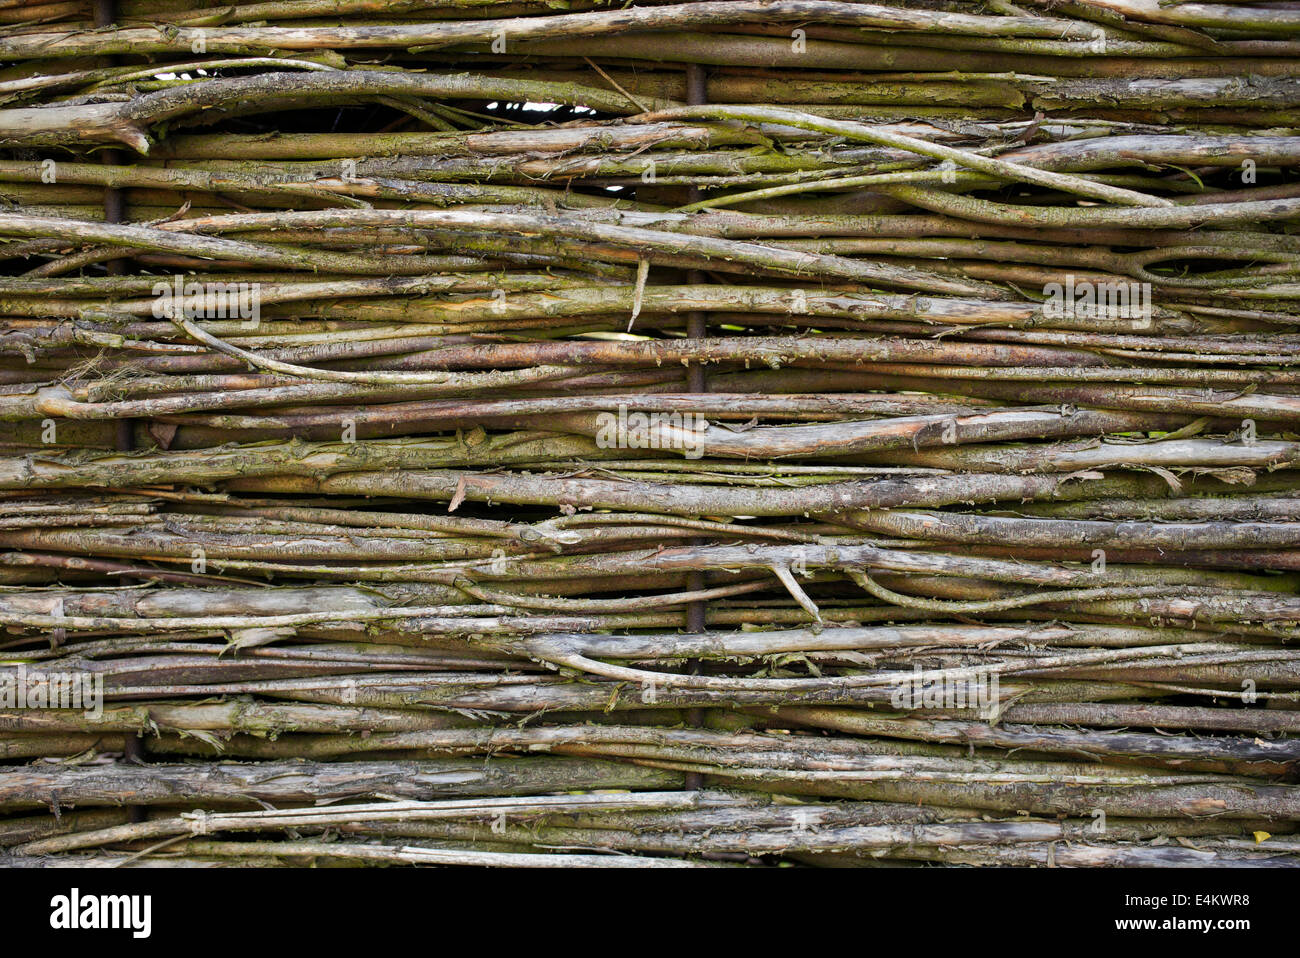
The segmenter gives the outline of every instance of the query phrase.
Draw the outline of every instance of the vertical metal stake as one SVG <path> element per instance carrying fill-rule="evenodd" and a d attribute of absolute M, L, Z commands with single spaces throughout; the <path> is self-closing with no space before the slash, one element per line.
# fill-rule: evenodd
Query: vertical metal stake
<path fill-rule="evenodd" d="M 122 223 L 125 218 L 125 199 L 122 189 L 107 187 L 104 194 L 104 219 L 106 223 Z M 134 448 L 134 419 L 117 419 L 116 423 L 115 446 L 120 451 L 128 451 Z M 115 0 L 95 0 L 93 14 L 96 28 L 112 27 L 115 21 Z M 142 738 L 139 734 L 126 736 L 124 757 L 130 763 L 143 765 L 146 761 Z M 105 264 L 108 275 L 124 275 L 127 267 L 126 259 L 112 259 Z M 117 150 L 108 150 L 99 154 L 104 165 L 122 165 L 122 153 Z M 146 820 L 146 807 L 138 805 L 128 806 L 130 822 L 138 823 Z"/>
<path fill-rule="evenodd" d="M 707 73 L 700 64 L 688 64 L 686 73 L 688 105 L 700 105 L 707 102 Z M 706 601 L 701 600 L 689 603 L 686 612 L 686 632 L 691 633 L 704 633 L 707 627 Z M 704 363 L 698 362 L 687 367 L 688 390 L 695 394 L 708 392 Z M 705 312 L 693 311 L 687 314 L 687 336 L 692 339 L 707 337 L 707 316 Z M 686 587 L 692 591 L 705 589 L 706 581 L 703 572 L 688 573 Z M 702 708 L 693 708 L 687 711 L 687 724 L 697 727 L 703 725 L 704 713 Z M 693 772 L 686 775 L 685 784 L 688 789 L 699 790 L 703 785 L 703 775 Z M 702 271 L 691 270 L 686 277 L 690 285 L 701 285 L 708 281 Z M 687 667 L 690 674 L 699 674 L 702 666 L 698 659 L 688 660 Z M 701 198 L 699 187 L 690 186 L 688 202 L 695 202 Z"/>

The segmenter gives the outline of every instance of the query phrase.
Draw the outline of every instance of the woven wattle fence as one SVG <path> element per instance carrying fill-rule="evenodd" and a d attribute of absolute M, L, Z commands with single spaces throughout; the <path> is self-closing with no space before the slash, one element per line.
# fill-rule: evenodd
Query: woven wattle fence
<path fill-rule="evenodd" d="M 0 865 L 448 864 L 639 867 L 820 865 L 1297 866 L 1300 856 L 1300 12 L 1294 3 L 1192 4 L 1151 0 L 552 2 L 288 0 L 207 7 L 188 0 L 0 2 Z"/>

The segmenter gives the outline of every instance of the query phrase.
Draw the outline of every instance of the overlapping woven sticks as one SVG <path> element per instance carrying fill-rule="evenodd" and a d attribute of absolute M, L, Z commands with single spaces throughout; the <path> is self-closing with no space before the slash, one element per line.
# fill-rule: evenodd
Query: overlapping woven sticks
<path fill-rule="evenodd" d="M 845 3 L 798 0 L 659 3 L 292 0 L 201 9 L 170 0 L 50 2 L 0 8 L 0 626 L 0 862 L 12 865 L 514 864 L 528 866 L 945 865 L 1294 865 L 1299 863 L 1300 585 L 1300 13 L 1283 3 L 1204 5 L 1132 0 Z"/>

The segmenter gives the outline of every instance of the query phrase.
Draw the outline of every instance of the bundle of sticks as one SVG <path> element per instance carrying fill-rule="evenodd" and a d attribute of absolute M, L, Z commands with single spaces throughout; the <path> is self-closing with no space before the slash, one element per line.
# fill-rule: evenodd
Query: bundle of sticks
<path fill-rule="evenodd" d="M 1209 5 L 1122 0 L 598 2 L 301 0 L 202 8 L 187 0 L 0 2 L 0 626 L 0 863 L 13 866 L 450 865 L 685 867 L 804 865 L 1300 866 L 1300 242 L 1300 14 L 1287 3 Z"/>

